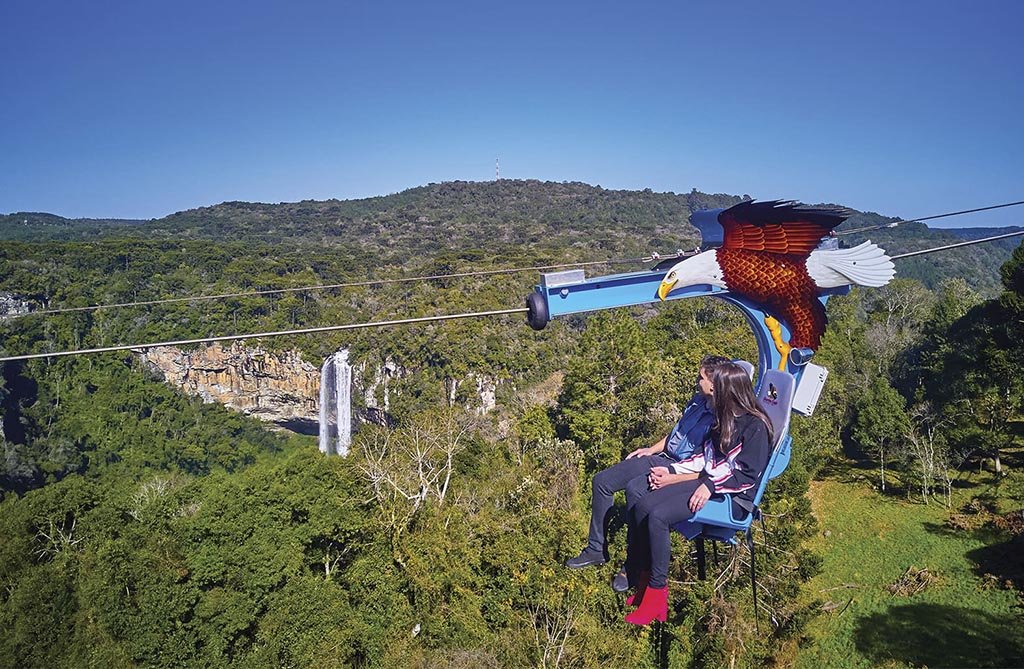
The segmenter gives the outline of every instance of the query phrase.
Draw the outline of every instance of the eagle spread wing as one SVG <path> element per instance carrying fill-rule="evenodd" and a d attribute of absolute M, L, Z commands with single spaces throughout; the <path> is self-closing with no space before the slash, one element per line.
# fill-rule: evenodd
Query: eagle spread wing
<path fill-rule="evenodd" d="M 853 212 L 840 208 L 814 208 L 804 207 L 792 202 L 775 200 L 762 202 L 743 202 L 721 212 L 718 217 L 724 231 L 723 249 L 752 251 L 801 256 L 806 258 L 822 239 L 847 218 Z"/>

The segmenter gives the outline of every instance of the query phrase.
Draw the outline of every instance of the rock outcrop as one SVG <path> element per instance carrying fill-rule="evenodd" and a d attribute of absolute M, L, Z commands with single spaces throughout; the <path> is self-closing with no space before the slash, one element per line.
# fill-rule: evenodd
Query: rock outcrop
<path fill-rule="evenodd" d="M 172 347 L 153 348 L 139 354 L 143 363 L 170 384 L 207 402 L 218 402 L 232 409 L 297 432 L 316 435 L 319 429 L 320 368 L 304 360 L 298 351 L 273 352 L 236 342 L 225 348 L 218 344 L 190 351 Z M 356 398 L 351 413 L 357 422 L 393 425 L 389 411 L 393 403 L 400 400 L 400 384 L 414 373 L 388 359 L 374 365 L 364 361 L 353 365 L 351 397 Z M 481 416 L 488 413 L 496 407 L 496 391 L 501 382 L 487 375 L 471 373 L 460 379 L 446 378 L 444 382 L 449 405 L 461 403 Z"/>
<path fill-rule="evenodd" d="M 233 343 L 228 349 L 216 344 L 188 352 L 174 347 L 162 347 L 151 349 L 141 354 L 141 359 L 148 367 L 157 372 L 169 383 L 192 395 L 200 396 L 205 402 L 218 402 L 248 415 L 305 433 L 316 433 L 319 407 L 320 370 L 302 359 L 299 351 L 269 352 L 259 347 Z"/>
<path fill-rule="evenodd" d="M 12 293 L 0 292 L 0 318 L 18 316 L 30 313 L 32 307 L 32 303 L 21 296 L 16 295 Z"/>

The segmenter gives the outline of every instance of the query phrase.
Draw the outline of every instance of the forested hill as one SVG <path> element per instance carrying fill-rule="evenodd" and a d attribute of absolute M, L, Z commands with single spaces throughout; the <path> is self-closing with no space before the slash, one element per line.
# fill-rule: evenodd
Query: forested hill
<path fill-rule="evenodd" d="M 346 348 L 353 370 L 352 415 L 362 415 L 347 458 L 323 457 L 312 436 L 272 433 L 254 419 L 178 391 L 131 351 L 6 362 L 0 373 L 0 667 L 465 667 L 551 667 L 892 666 L 983 659 L 988 666 L 1019 666 L 1024 642 L 1019 612 L 1020 570 L 1024 385 L 1017 371 L 1024 354 L 1024 245 L 1009 253 L 998 243 L 897 261 L 900 276 L 882 289 L 857 289 L 827 301 L 829 327 L 814 360 L 831 373 L 814 415 L 792 420 L 793 459 L 765 496 L 765 523 L 755 523 L 760 620 L 751 604 L 745 541 L 708 562 L 708 581 L 678 542 L 670 565 L 671 603 L 665 624 L 640 633 L 624 622 L 625 598 L 607 587 L 627 551 L 621 509 L 613 523 L 607 566 L 574 572 L 559 565 L 584 545 L 594 474 L 666 435 L 687 402 L 701 355 L 757 359 L 749 323 L 721 300 L 682 300 L 559 318 L 537 333 L 518 314 L 251 340 L 234 350 L 256 377 L 269 371 L 268 353 L 296 353 L 315 377 L 318 362 Z M 373 200 L 272 205 L 228 203 L 152 221 L 70 221 L 38 213 L 0 219 L 0 297 L 11 309 L 0 321 L 0 354 L 13 355 L 495 310 L 520 305 L 537 280 L 537 271 L 308 289 L 314 285 L 631 256 L 695 245 L 690 211 L 735 203 L 740 197 L 611 191 L 585 185 L 505 181 L 432 185 Z M 853 244 L 869 236 L 893 254 L 960 240 L 955 234 L 910 223 L 841 238 Z M 838 526 L 810 505 L 848 479 L 856 491 L 827 495 L 849 524 Z M 891 223 L 878 214 L 856 214 L 844 229 Z M 180 360 L 222 375 L 187 349 Z M 639 268 L 636 264 L 593 268 L 593 274 Z"/>
<path fill-rule="evenodd" d="M 0 240 L 41 241 L 78 241 L 104 239 L 209 240 L 296 246 L 343 247 L 379 258 L 382 264 L 404 264 L 401 259 L 408 256 L 431 257 L 443 251 L 478 252 L 520 255 L 525 251 L 551 253 L 562 259 L 588 260 L 671 252 L 678 248 L 691 248 L 699 242 L 697 231 L 688 224 L 692 210 L 729 206 L 749 196 L 718 194 L 612 190 L 580 183 L 541 182 L 534 180 L 503 180 L 486 182 L 450 182 L 428 185 L 385 196 L 354 200 L 304 201 L 278 204 L 231 202 L 174 213 L 164 218 L 147 221 L 104 219 L 67 219 L 49 214 L 21 213 L 0 216 Z M 1012 240 L 906 261 L 899 266 L 901 275 L 917 278 L 932 288 L 949 276 L 965 276 L 984 295 L 998 291 L 997 267 L 1008 259 L 1019 240 Z M 907 224 L 845 238 L 853 244 L 869 237 L 894 254 L 955 242 L 981 234 L 981 229 L 941 230 L 918 224 Z M 872 213 L 857 213 L 844 226 L 845 230 L 885 224 L 899 220 Z M 985 228 L 984 235 L 1013 229 Z"/>
<path fill-rule="evenodd" d="M 16 214 L 0 217 L 0 240 L 77 240 L 144 236 L 149 239 L 209 239 L 297 245 L 359 245 L 367 251 L 428 254 L 443 249 L 501 249 L 519 245 L 540 248 L 582 247 L 614 252 L 659 250 L 670 251 L 681 245 L 694 245 L 700 237 L 687 223 L 692 209 L 732 205 L 742 198 L 724 195 L 656 193 L 649 191 L 617 191 L 576 183 L 502 180 L 482 183 L 454 182 L 432 184 L 381 197 L 356 200 L 307 201 L 275 204 L 231 202 L 185 211 L 147 222 L 82 220 L 71 221 L 47 214 Z"/>
<path fill-rule="evenodd" d="M 5 215 L 0 214 L 0 239 L 33 241 L 38 240 L 80 240 L 98 237 L 131 236 L 138 235 L 148 221 L 131 219 L 92 219 L 88 218 L 70 219 L 55 214 L 36 212 L 17 212 Z M 138 229 L 131 230 L 132 226 Z"/>
<path fill-rule="evenodd" d="M 1005 227 L 952 228 L 946 229 L 943 231 L 964 240 L 971 240 L 1000 235 L 1006 233 L 1024 230 L 1023 226 L 1008 226 Z M 991 243 L 1006 247 L 1011 251 L 1020 244 L 1020 238 L 1007 238 L 1005 239 L 997 240 Z"/>

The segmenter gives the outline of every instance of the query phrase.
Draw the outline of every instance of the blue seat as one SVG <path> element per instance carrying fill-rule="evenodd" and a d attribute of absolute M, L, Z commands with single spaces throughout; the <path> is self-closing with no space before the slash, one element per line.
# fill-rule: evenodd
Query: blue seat
<path fill-rule="evenodd" d="M 791 438 L 788 433 L 788 428 L 796 379 L 791 374 L 778 370 L 766 370 L 761 380 L 758 399 L 772 422 L 775 436 L 772 452 L 766 469 L 759 482 L 754 495 L 755 513 L 746 513 L 740 518 L 734 517 L 731 495 L 727 494 L 712 498 L 689 520 L 678 523 L 672 527 L 691 540 L 703 534 L 705 538 L 710 538 L 731 543 L 736 543 L 735 533 L 746 531 L 753 520 L 768 482 L 782 473 L 788 465 L 791 457 Z"/>
<path fill-rule="evenodd" d="M 757 396 L 773 425 L 774 439 L 773 449 L 768 463 L 755 491 L 753 511 L 738 518 L 734 516 L 731 495 L 727 494 L 713 497 L 689 520 L 675 524 L 673 528 L 695 543 L 697 548 L 698 579 L 705 580 L 705 566 L 704 539 L 736 545 L 738 533 L 743 532 L 750 552 L 751 578 L 756 626 L 758 617 L 755 559 L 755 548 L 750 528 L 754 519 L 760 516 L 760 503 L 768 482 L 781 474 L 790 463 L 792 438 L 788 435 L 788 429 L 796 383 L 796 379 L 787 372 L 776 370 L 766 370 L 762 377 Z"/>

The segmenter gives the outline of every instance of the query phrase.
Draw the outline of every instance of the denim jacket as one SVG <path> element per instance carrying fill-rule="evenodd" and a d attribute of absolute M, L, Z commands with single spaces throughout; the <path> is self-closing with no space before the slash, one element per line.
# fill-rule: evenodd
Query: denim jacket
<path fill-rule="evenodd" d="M 689 457 L 696 449 L 701 447 L 705 441 L 714 419 L 705 396 L 699 392 L 691 398 L 678 422 L 668 436 L 665 445 L 665 453 L 675 460 L 682 460 Z"/>

